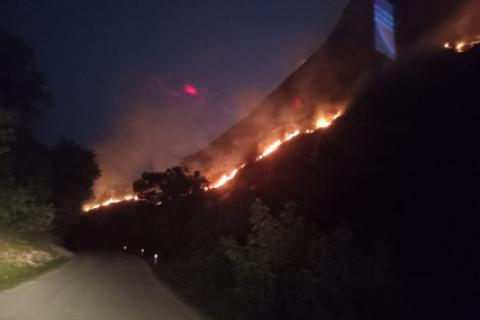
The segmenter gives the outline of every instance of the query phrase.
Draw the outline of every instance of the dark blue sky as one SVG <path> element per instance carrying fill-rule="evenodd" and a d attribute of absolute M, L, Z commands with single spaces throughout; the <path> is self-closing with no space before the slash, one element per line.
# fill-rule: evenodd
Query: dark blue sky
<path fill-rule="evenodd" d="M 203 121 L 198 130 L 204 127 L 209 136 L 215 136 L 236 121 L 262 97 L 277 86 L 297 65 L 320 45 L 340 13 L 346 1 L 332 0 L 262 0 L 252 1 L 230 0 L 177 1 L 145 0 L 1 0 L 0 5 L 0 28 L 19 34 L 36 50 L 39 64 L 46 71 L 50 86 L 55 95 L 55 104 L 41 130 L 43 136 L 52 143 L 63 137 L 68 137 L 90 146 L 108 138 L 114 129 L 116 117 L 130 111 L 136 100 L 169 99 L 170 103 L 185 84 L 190 83 L 202 90 L 202 98 L 192 102 L 202 103 L 204 111 L 212 121 Z M 160 90 L 164 94 L 151 94 L 152 90 Z M 161 114 L 162 102 L 158 101 L 157 108 Z"/>

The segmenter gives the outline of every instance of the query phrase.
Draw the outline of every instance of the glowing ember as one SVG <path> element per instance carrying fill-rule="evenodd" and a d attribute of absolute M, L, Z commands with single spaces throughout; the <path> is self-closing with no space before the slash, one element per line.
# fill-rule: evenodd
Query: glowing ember
<path fill-rule="evenodd" d="M 115 204 L 123 202 L 130 202 L 139 201 L 139 198 L 135 195 L 126 195 L 126 196 L 118 198 L 111 198 L 101 203 L 93 204 L 85 204 L 83 207 L 83 211 L 86 212 L 104 207 L 107 207 L 113 204 Z"/>
<path fill-rule="evenodd" d="M 470 41 L 463 40 L 455 42 L 449 42 L 445 43 L 443 47 L 446 49 L 453 50 L 459 53 L 462 53 L 467 51 L 477 45 L 480 45 L 480 38 L 478 38 L 474 40 L 468 40 Z"/>

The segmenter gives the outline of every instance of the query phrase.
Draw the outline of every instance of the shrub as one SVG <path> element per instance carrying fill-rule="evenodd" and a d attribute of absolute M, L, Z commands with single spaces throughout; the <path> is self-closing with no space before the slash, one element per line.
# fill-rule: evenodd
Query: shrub
<path fill-rule="evenodd" d="M 235 319 L 342 319 L 373 318 L 372 310 L 384 310 L 389 301 L 384 289 L 388 280 L 388 251 L 381 240 L 370 253 L 354 250 L 352 233 L 348 228 L 339 227 L 330 234 L 320 233 L 315 226 L 307 224 L 302 217 L 295 215 L 296 207 L 294 203 L 286 204 L 284 211 L 277 216 L 270 214 L 270 210 L 260 199 L 252 205 L 250 222 L 253 227 L 244 244 L 232 239 L 226 239 L 221 242 L 225 253 L 233 267 L 236 282 L 235 293 Z"/>
<path fill-rule="evenodd" d="M 54 216 L 54 209 L 53 205 L 38 198 L 34 192 L 24 187 L 12 187 L 8 188 L 2 188 L 0 195 L 0 223 L 2 227 L 21 232 L 44 232 L 50 230 L 52 225 L 52 221 Z"/>

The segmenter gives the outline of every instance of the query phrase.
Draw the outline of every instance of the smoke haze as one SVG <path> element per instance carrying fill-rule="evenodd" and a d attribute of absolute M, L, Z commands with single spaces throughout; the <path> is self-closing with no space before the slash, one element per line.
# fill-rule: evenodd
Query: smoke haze
<path fill-rule="evenodd" d="M 193 85 L 188 83 L 180 85 L 178 89 L 166 88 L 164 81 L 152 80 L 142 92 L 140 97 L 136 97 L 127 110 L 119 115 L 113 124 L 110 134 L 100 143 L 95 146 L 102 175 L 95 185 L 95 195 L 99 199 L 122 195 L 131 191 L 132 182 L 138 178 L 143 171 L 159 171 L 179 164 L 180 160 L 191 152 L 204 146 L 218 130 L 216 124 L 210 118 L 219 119 L 219 117 L 211 117 L 206 101 L 208 94 L 206 89 L 198 89 Z"/>
<path fill-rule="evenodd" d="M 319 111 L 329 116 L 344 108 L 351 96 L 364 81 L 367 71 L 382 63 L 373 48 L 373 38 L 371 30 L 370 1 L 352 1 L 345 11 L 343 17 L 323 48 L 299 65 L 299 69 L 268 97 L 264 98 L 265 88 L 237 88 L 232 94 L 236 104 L 210 109 L 212 97 L 219 94 L 212 90 L 187 81 L 173 86 L 161 80 L 155 80 L 155 88 L 148 88 L 140 98 L 133 99 L 130 108 L 119 116 L 110 135 L 95 147 L 103 175 L 95 185 L 95 193 L 98 199 L 128 193 L 133 182 L 145 171 L 159 171 L 179 164 L 187 157 L 183 163 L 194 170 L 199 170 L 210 179 L 214 179 L 257 155 L 258 151 L 290 131 L 310 125 L 313 118 L 319 117 Z M 479 12 L 480 0 L 467 1 L 459 10 L 437 28 L 428 31 L 423 40 L 440 47 L 443 40 L 456 39 L 477 34 L 480 26 L 474 14 Z M 230 129 L 225 126 L 244 118 Z M 343 31 L 356 30 L 355 36 Z M 189 157 L 195 149 L 201 151 Z M 218 110 L 224 110 L 225 114 L 218 114 Z M 355 51 L 355 59 L 350 55 Z M 260 108 L 252 108 L 260 103 Z"/>

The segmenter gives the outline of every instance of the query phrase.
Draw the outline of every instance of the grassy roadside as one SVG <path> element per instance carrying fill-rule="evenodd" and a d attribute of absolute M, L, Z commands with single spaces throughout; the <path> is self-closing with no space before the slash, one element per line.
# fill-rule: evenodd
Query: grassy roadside
<path fill-rule="evenodd" d="M 47 236 L 43 235 L 16 235 L 5 232 L 0 232 L 0 291 L 13 287 L 24 281 L 32 279 L 47 271 L 59 266 L 68 260 L 70 254 L 55 244 L 54 240 Z"/>

